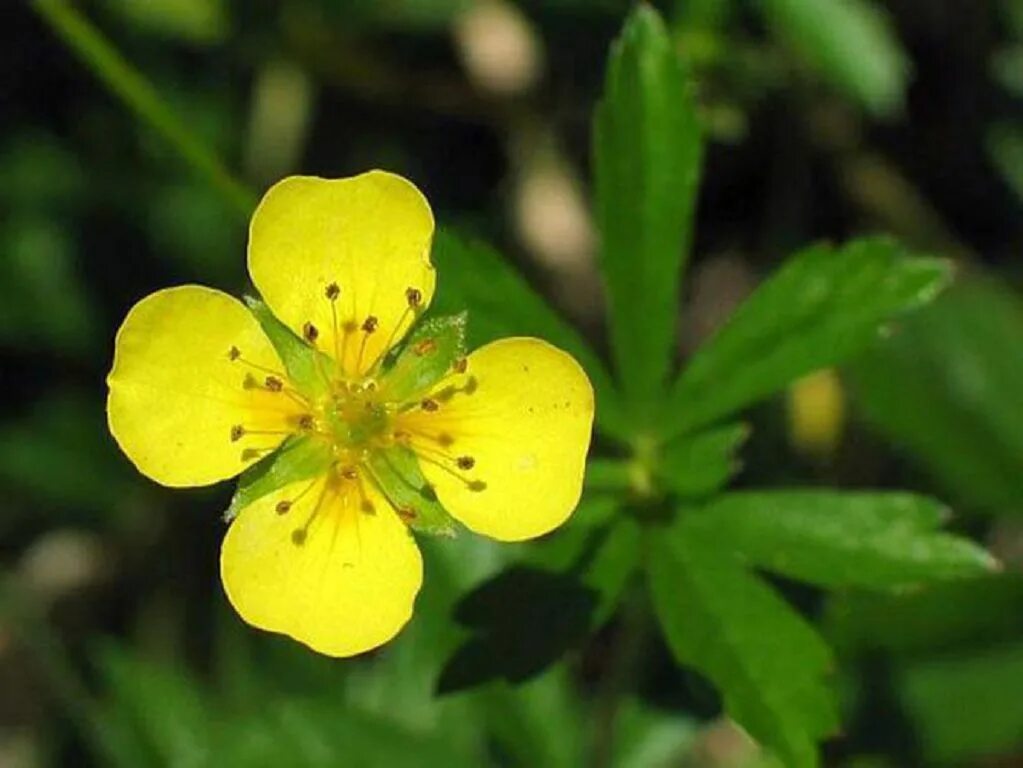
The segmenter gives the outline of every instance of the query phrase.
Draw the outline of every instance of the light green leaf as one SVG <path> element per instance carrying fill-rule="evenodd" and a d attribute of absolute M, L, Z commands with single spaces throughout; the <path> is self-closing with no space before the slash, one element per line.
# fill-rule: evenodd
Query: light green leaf
<path fill-rule="evenodd" d="M 436 234 L 432 254 L 439 273 L 438 290 L 433 302 L 434 309 L 448 314 L 468 309 L 470 315 L 468 332 L 471 349 L 500 337 L 525 335 L 541 337 L 574 356 L 586 370 L 596 393 L 596 418 L 598 429 L 613 437 L 626 442 L 634 429 L 622 411 L 619 397 L 603 364 L 577 331 L 556 313 L 500 255 L 483 243 L 466 241 L 441 228 Z"/>
<path fill-rule="evenodd" d="M 836 702 L 824 680 L 832 665 L 830 650 L 811 626 L 757 576 L 746 571 L 738 560 L 721 550 L 721 539 L 708 539 L 678 524 L 652 538 L 649 574 L 653 605 L 669 647 L 680 664 L 694 667 L 711 680 L 721 693 L 727 713 L 754 737 L 777 754 L 788 768 L 813 768 L 820 764 L 816 744 L 838 727 Z"/>
<path fill-rule="evenodd" d="M 821 75 L 876 115 L 889 115 L 901 109 L 910 72 L 909 62 L 890 20 L 877 3 L 866 0 L 765 0 L 763 6 L 768 22 L 788 45 L 818 71 Z"/>
<path fill-rule="evenodd" d="M 970 507 L 998 513 L 1023 513 L 1023 323 L 1023 303 L 1017 295 L 991 279 L 974 276 L 957 283 L 931 307 L 908 319 L 895 335 L 875 345 L 850 371 L 855 399 L 871 424 L 922 464 L 954 499 Z"/>
<path fill-rule="evenodd" d="M 687 524 L 725 541 L 745 562 L 797 579 L 831 587 L 853 586 L 879 588 L 982 574 L 994 568 L 995 560 L 983 549 L 969 540 L 937 531 L 947 515 L 947 509 L 932 499 L 905 493 L 841 493 L 833 491 L 795 490 L 732 493 L 722 496 L 691 516 Z"/>
<path fill-rule="evenodd" d="M 432 488 L 423 475 L 415 454 L 403 445 L 395 445 L 387 449 L 379 449 L 372 452 L 368 464 L 371 473 L 376 484 L 409 526 L 416 531 L 434 535 L 453 536 L 456 532 L 455 522 L 441 504 Z"/>
<path fill-rule="evenodd" d="M 230 521 L 246 507 L 262 497 L 293 483 L 312 479 L 326 472 L 333 461 L 333 452 L 328 442 L 317 437 L 297 435 L 289 437 L 278 449 L 243 472 L 229 506 L 224 515 L 225 521 Z"/>
<path fill-rule="evenodd" d="M 332 371 L 334 364 L 328 356 L 314 349 L 277 318 L 263 301 L 246 295 L 245 302 L 260 324 L 284 365 L 291 383 L 302 392 L 313 396 L 321 394 L 326 391 L 329 385 L 326 372 Z"/>
<path fill-rule="evenodd" d="M 727 324 L 696 353 L 676 383 L 672 396 L 674 419 L 668 428 L 670 435 L 690 431 L 728 415 L 778 391 L 792 381 L 815 370 L 843 362 L 873 341 L 884 323 L 931 300 L 945 284 L 950 270 L 946 261 L 910 257 L 892 240 L 878 238 L 853 241 L 836 250 L 824 245 L 815 245 L 791 258 L 741 305 Z"/>
<path fill-rule="evenodd" d="M 735 454 L 751 433 L 746 424 L 732 424 L 722 427 L 679 438 L 663 448 L 655 465 L 655 475 L 672 492 L 688 498 L 707 496 L 722 488 L 737 470 L 740 464 Z"/>
<path fill-rule="evenodd" d="M 609 300 L 612 348 L 618 377 L 625 396 L 635 412 L 650 421 L 654 416 L 675 356 L 675 330 L 679 309 L 679 284 L 690 247 L 702 149 L 696 111 L 687 76 L 663 21 L 651 7 L 641 3 L 629 17 L 610 54 L 603 98 L 596 109 L 593 138 L 596 212 L 601 237 L 600 258 Z"/>
<path fill-rule="evenodd" d="M 390 402 L 403 402 L 411 398 L 426 394 L 428 389 L 450 373 L 455 362 L 466 355 L 466 312 L 457 315 L 432 318 L 419 324 L 398 353 L 393 365 L 385 371 L 381 385 L 382 396 Z"/>

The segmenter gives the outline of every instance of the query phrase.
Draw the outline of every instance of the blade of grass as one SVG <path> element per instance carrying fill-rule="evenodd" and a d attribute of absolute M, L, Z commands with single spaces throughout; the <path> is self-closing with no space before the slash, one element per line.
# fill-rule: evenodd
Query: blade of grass
<path fill-rule="evenodd" d="M 258 202 L 254 192 L 238 181 L 200 139 L 186 125 L 160 96 L 152 84 L 119 53 L 97 28 L 66 0 L 33 0 L 31 4 L 40 17 L 110 91 L 114 94 L 140 119 L 157 131 L 191 167 L 232 204 L 246 220 Z"/>

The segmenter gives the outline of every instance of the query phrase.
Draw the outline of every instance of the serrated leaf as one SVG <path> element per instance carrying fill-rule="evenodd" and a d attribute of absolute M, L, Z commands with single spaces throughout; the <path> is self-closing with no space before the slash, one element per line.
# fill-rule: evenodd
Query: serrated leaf
<path fill-rule="evenodd" d="M 995 560 L 982 548 L 964 538 L 939 532 L 948 510 L 933 499 L 906 493 L 843 493 L 831 491 L 795 490 L 732 493 L 720 497 L 691 516 L 688 524 L 724 540 L 744 561 L 789 577 L 829 587 L 881 588 L 982 574 L 994 568 Z"/>
<path fill-rule="evenodd" d="M 670 35 L 658 13 L 642 3 L 631 13 L 610 55 L 603 97 L 596 110 L 593 135 L 596 213 L 601 239 L 599 254 L 609 300 L 612 352 L 623 393 L 635 412 L 652 419 L 665 386 L 674 357 L 680 279 L 689 252 L 702 153 L 702 143 L 690 84 Z"/>
<path fill-rule="evenodd" d="M 875 115 L 890 115 L 902 107 L 910 69 L 909 61 L 897 36 L 890 18 L 875 3 L 864 0 L 765 0 L 763 7 L 767 19 L 779 36 L 818 71 L 822 76 L 854 98 Z"/>
<path fill-rule="evenodd" d="M 593 385 L 598 405 L 595 416 L 598 428 L 608 435 L 627 442 L 634 429 L 624 414 L 619 396 L 604 365 L 578 332 L 554 311 L 508 262 L 487 245 L 462 239 L 449 230 L 440 229 L 435 236 L 432 257 L 442 277 L 432 305 L 436 310 L 452 313 L 468 309 L 470 314 L 468 334 L 470 349 L 505 336 L 529 335 L 543 338 L 569 353 L 583 365 Z"/>
<path fill-rule="evenodd" d="M 260 498 L 293 483 L 312 479 L 326 472 L 334 458 L 330 443 L 317 437 L 296 435 L 286 439 L 279 448 L 250 467 L 240 476 L 238 485 L 224 517 L 229 522 L 246 507 Z"/>
<path fill-rule="evenodd" d="M 898 333 L 876 344 L 849 371 L 855 398 L 870 424 L 920 462 L 956 501 L 972 508 L 997 513 L 1023 513 L 1023 337 L 1023 301 L 1009 289 L 986 277 L 975 275 L 954 284 L 936 303 L 903 322 Z"/>
<path fill-rule="evenodd" d="M 426 394 L 427 390 L 450 372 L 457 361 L 466 355 L 466 322 L 467 316 L 464 312 L 457 315 L 432 318 L 419 323 L 397 355 L 393 364 L 384 373 L 381 384 L 382 397 L 392 402 L 403 402 L 418 395 Z"/>
<path fill-rule="evenodd" d="M 835 731 L 838 725 L 836 700 L 825 681 L 832 664 L 830 651 L 815 630 L 755 574 L 747 572 L 736 558 L 721 549 L 721 541 L 695 535 L 684 526 L 677 525 L 652 539 L 649 575 L 654 608 L 671 652 L 681 664 L 694 667 L 711 680 L 721 693 L 727 713 L 760 742 L 777 754 L 788 768 L 813 768 L 820 764 L 816 743 Z"/>
<path fill-rule="evenodd" d="M 740 466 L 735 454 L 751 433 L 746 424 L 732 424 L 726 426 L 680 438 L 664 446 L 655 465 L 655 475 L 671 491 L 683 497 L 690 498 L 708 496 L 723 487 Z"/>
<path fill-rule="evenodd" d="M 325 373 L 334 369 L 334 364 L 328 356 L 314 349 L 275 316 L 267 305 L 262 300 L 246 295 L 245 303 L 256 318 L 265 334 L 277 353 L 286 370 L 290 383 L 303 393 L 314 397 L 323 393 L 330 387 Z"/>
<path fill-rule="evenodd" d="M 413 530 L 432 535 L 454 536 L 457 529 L 456 523 L 438 499 L 433 489 L 423 475 L 415 454 L 403 445 L 395 445 L 385 449 L 378 449 L 372 452 L 368 461 L 369 469 L 376 484 L 405 521 Z"/>
<path fill-rule="evenodd" d="M 895 242 L 882 238 L 855 240 L 836 250 L 824 245 L 813 245 L 790 259 L 743 303 L 726 325 L 697 352 L 679 378 L 671 395 L 674 418 L 666 428 L 671 435 L 693 430 L 731 414 L 783 388 L 788 383 L 815 370 L 843 362 L 873 341 L 884 323 L 931 300 L 946 283 L 950 267 L 942 260 L 907 256 Z"/>

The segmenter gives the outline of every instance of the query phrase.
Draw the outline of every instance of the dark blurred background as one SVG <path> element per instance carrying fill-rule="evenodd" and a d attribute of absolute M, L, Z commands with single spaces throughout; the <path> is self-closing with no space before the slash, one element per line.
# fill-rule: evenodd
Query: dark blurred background
<path fill-rule="evenodd" d="M 413 629 L 380 657 L 340 666 L 244 628 L 226 607 L 216 572 L 228 487 L 169 493 L 138 476 L 106 432 L 103 387 L 116 329 L 133 302 L 161 286 L 199 281 L 237 294 L 244 289 L 245 215 L 102 83 L 31 2 L 8 0 L 0 11 L 0 558 L 4 586 L 0 628 L 0 766 L 91 765 L 421 765 L 475 753 L 499 765 L 572 765 L 580 707 L 600 669 L 602 634 L 566 665 L 530 685 L 433 700 L 432 689 L 453 600 L 509 557 L 481 542 L 461 542 L 449 579 L 436 567 Z M 1023 4 L 1016 0 L 828 0 L 681 0 L 658 4 L 693 75 L 708 139 L 693 260 L 680 313 L 680 357 L 690 353 L 781 258 L 806 242 L 884 231 L 919 250 L 956 259 L 959 279 L 946 298 L 847 371 L 818 375 L 757 412 L 740 485 L 810 484 L 911 488 L 940 496 L 957 509 L 957 527 L 989 544 L 1006 565 L 1003 575 L 923 594 L 885 598 L 804 596 L 840 651 L 847 731 L 827 749 L 832 765 L 1023 765 L 1023 428 L 1023 309 Z M 490 240 L 602 349 L 603 311 L 589 201 L 589 129 L 608 50 L 630 5 L 616 0 L 284 0 L 91 0 L 73 4 L 130 63 L 217 158 L 257 193 L 289 172 L 342 177 L 380 166 L 414 179 L 432 203 L 437 219 Z M 615 765 L 754 765 L 761 758 L 727 723 L 703 682 L 676 677 L 654 648 L 647 666 L 650 693 L 634 701 L 635 739 L 611 760 Z"/>

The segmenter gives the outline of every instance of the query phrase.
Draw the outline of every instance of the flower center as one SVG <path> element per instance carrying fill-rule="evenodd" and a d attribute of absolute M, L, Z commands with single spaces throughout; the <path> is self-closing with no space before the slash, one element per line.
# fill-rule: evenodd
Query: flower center
<path fill-rule="evenodd" d="M 340 451 L 358 452 L 372 447 L 383 438 L 391 434 L 395 406 L 379 400 L 375 381 L 369 379 L 356 382 L 339 382 L 323 408 L 323 418 L 333 436 L 336 448 Z"/>

